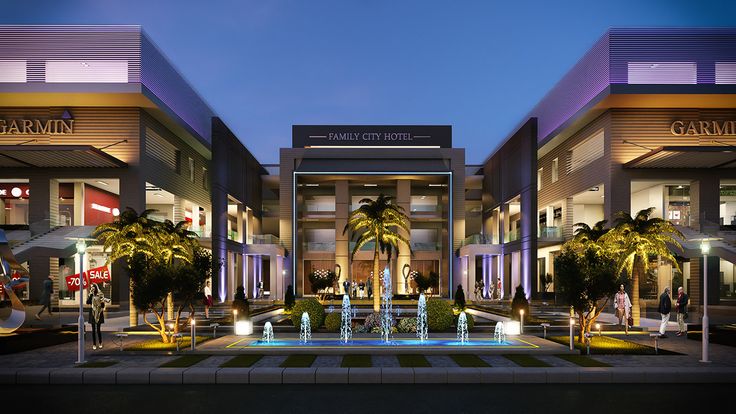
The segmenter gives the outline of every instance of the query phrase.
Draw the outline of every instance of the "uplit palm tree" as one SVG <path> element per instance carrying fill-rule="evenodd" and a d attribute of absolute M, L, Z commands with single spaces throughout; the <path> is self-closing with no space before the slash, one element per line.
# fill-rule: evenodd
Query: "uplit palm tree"
<path fill-rule="evenodd" d="M 379 259 L 381 253 L 385 253 L 390 261 L 394 250 L 398 256 L 400 243 L 404 244 L 411 250 L 409 240 L 400 234 L 397 230 L 402 229 L 408 234 L 410 232 L 408 223 L 409 219 L 402 207 L 391 203 L 392 197 L 380 194 L 376 200 L 366 198 L 359 201 L 361 206 L 352 212 L 344 229 L 343 234 L 350 230 L 356 235 L 357 241 L 351 253 L 351 260 L 360 249 L 369 242 L 374 241 L 373 274 L 372 278 L 374 297 L 373 305 L 376 312 L 380 311 L 380 286 Z"/>
<path fill-rule="evenodd" d="M 153 235 L 151 231 L 158 223 L 148 217 L 154 210 L 146 210 L 139 214 L 133 209 L 128 206 L 114 222 L 101 224 L 96 227 L 92 234 L 103 246 L 105 250 L 109 252 L 109 262 L 114 262 L 120 259 L 130 259 L 136 254 L 141 253 L 149 257 L 154 257 L 158 250 L 158 241 Z"/>
<path fill-rule="evenodd" d="M 606 234 L 611 229 L 606 229 L 605 226 L 608 220 L 602 220 L 597 222 L 591 227 L 585 223 L 578 223 L 574 224 L 575 229 L 573 238 L 568 244 L 568 246 L 577 252 L 583 252 L 586 248 L 594 246 L 602 236 Z"/>
<path fill-rule="evenodd" d="M 684 236 L 671 222 L 658 218 L 651 217 L 655 208 L 651 207 L 640 211 L 633 217 L 627 212 L 619 212 L 615 214 L 616 219 L 614 228 L 600 238 L 604 247 L 617 257 L 618 272 L 624 272 L 632 277 L 632 315 L 635 325 L 639 325 L 640 321 L 639 294 L 639 279 L 648 269 L 650 256 L 658 256 L 673 263 L 678 268 L 677 262 L 670 249 L 670 245 L 681 251 L 683 250 L 678 238 L 684 241 Z"/>

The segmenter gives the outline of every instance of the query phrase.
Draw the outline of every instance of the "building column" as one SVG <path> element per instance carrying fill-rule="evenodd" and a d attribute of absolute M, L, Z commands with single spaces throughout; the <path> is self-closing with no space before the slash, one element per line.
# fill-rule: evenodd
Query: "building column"
<path fill-rule="evenodd" d="M 537 291 L 537 240 L 537 223 L 533 223 L 536 216 L 537 194 L 536 188 L 524 190 L 520 195 L 521 227 L 520 235 L 521 245 L 521 256 L 520 260 L 521 272 L 521 278 L 520 282 L 524 289 L 527 299 L 531 298 L 532 293 Z"/>
<path fill-rule="evenodd" d="M 604 187 L 604 216 L 608 221 L 608 225 L 613 225 L 616 213 L 622 211 L 631 212 L 631 180 L 627 173 L 621 172 L 616 172 L 611 174 L 609 181 Z"/>
<path fill-rule="evenodd" d="M 501 206 L 501 218 L 500 216 L 501 226 L 500 243 L 503 244 L 507 242 L 507 236 L 509 232 L 510 226 L 510 208 L 509 204 L 505 202 Z"/>
<path fill-rule="evenodd" d="M 411 266 L 411 254 L 408 246 L 399 245 L 399 253 L 397 257 L 396 264 L 395 290 L 408 295 L 408 286 L 405 286 L 403 275 L 403 269 L 405 265 Z M 396 201 L 398 206 L 403 208 L 407 215 L 411 216 L 411 180 L 397 180 L 397 194 Z M 402 229 L 398 229 L 399 233 L 408 240 L 411 240 L 411 234 Z M 411 229 L 411 220 L 407 224 Z"/>
<path fill-rule="evenodd" d="M 240 243 L 244 243 L 245 238 L 244 237 L 244 231 L 245 227 L 244 222 L 244 207 L 242 203 L 237 203 L 236 221 L 236 225 L 237 237 L 236 241 Z"/>
<path fill-rule="evenodd" d="M 349 215 L 349 208 L 350 202 L 348 180 L 337 180 L 335 184 L 335 264 L 340 266 L 340 277 L 338 281 L 338 286 L 343 293 L 349 293 L 344 291 L 343 284 L 344 280 L 349 280 L 350 267 L 349 254 L 349 232 L 343 234 L 343 230 L 346 226 Z"/>
<path fill-rule="evenodd" d="M 719 231 L 720 215 L 719 205 L 720 201 L 720 179 L 715 175 L 710 175 L 690 182 L 690 215 L 691 213 L 690 226 L 703 233 L 713 233 Z"/>
<path fill-rule="evenodd" d="M 212 222 L 211 226 L 212 234 L 211 238 L 213 259 L 216 263 L 223 263 L 218 272 L 213 272 L 213 278 L 212 282 L 213 294 L 219 298 L 220 302 L 224 301 L 230 288 L 227 284 L 228 267 L 229 267 L 226 244 L 227 236 L 227 225 L 228 221 L 227 212 L 227 194 L 224 188 L 220 184 L 215 184 L 217 180 L 213 179 L 212 192 Z"/>

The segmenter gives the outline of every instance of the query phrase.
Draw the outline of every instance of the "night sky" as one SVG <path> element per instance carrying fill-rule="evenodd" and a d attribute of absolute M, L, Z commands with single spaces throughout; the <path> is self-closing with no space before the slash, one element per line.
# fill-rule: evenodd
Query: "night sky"
<path fill-rule="evenodd" d="M 277 163 L 279 147 L 291 146 L 291 124 L 452 124 L 455 147 L 465 147 L 467 164 L 481 163 L 578 59 L 610 26 L 733 26 L 736 16 L 736 1 L 679 0 L 539 1 L 439 1 L 367 0 L 217 1 L 99 0 L 1 1 L 1 24 L 139 24 L 170 60 L 262 163 Z"/>

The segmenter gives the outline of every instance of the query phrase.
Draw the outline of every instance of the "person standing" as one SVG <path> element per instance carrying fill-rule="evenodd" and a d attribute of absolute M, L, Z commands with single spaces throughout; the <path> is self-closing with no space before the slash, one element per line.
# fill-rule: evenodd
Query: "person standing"
<path fill-rule="evenodd" d="M 689 297 L 684 291 L 683 287 L 678 287 L 678 295 L 676 303 L 676 307 L 678 327 L 678 331 L 676 335 L 680 336 L 687 333 L 687 327 L 685 321 L 687 318 L 687 306 L 689 301 Z"/>
<path fill-rule="evenodd" d="M 618 292 L 616 292 L 614 299 L 615 310 L 615 314 L 618 319 L 618 325 L 621 326 L 623 321 L 623 323 L 626 334 L 628 334 L 628 327 L 629 329 L 628 319 L 630 314 L 631 304 L 630 299 L 627 293 L 624 288 L 622 283 Z"/>
<path fill-rule="evenodd" d="M 204 300 L 203 300 L 205 308 L 205 318 L 209 319 L 209 309 L 212 305 L 213 304 L 212 293 L 211 289 L 210 282 L 208 279 L 204 288 Z"/>
<path fill-rule="evenodd" d="M 43 306 L 35 316 L 38 321 L 42 318 L 40 317 L 44 310 L 48 311 L 49 316 L 53 316 L 51 309 L 51 296 L 53 292 L 53 278 L 49 275 L 43 283 L 43 290 L 41 295 L 40 304 Z"/>
<path fill-rule="evenodd" d="M 367 291 L 368 299 L 370 299 L 372 298 L 373 288 L 372 282 L 372 278 L 369 276 L 367 280 Z"/>
<path fill-rule="evenodd" d="M 258 283 L 258 293 L 257 297 L 259 298 L 263 298 L 264 296 L 263 282 L 261 279 Z"/>
<path fill-rule="evenodd" d="M 666 287 L 663 292 L 660 296 L 659 301 L 659 305 L 658 310 L 661 315 L 661 322 L 659 330 L 660 337 L 666 338 L 666 327 L 670 317 L 671 307 L 670 288 Z"/>
<path fill-rule="evenodd" d="M 98 348 L 102 349 L 103 345 L 101 331 L 101 324 L 104 323 L 104 311 L 105 303 L 109 303 L 110 299 L 105 298 L 103 293 L 97 284 L 92 284 L 89 295 L 88 294 L 87 304 L 90 305 L 89 312 L 89 322 L 92 327 L 93 349 L 94 350 Z"/>
<path fill-rule="evenodd" d="M 343 283 L 343 287 L 344 293 L 345 294 L 349 296 L 350 291 L 349 293 L 350 282 L 346 279 Z"/>

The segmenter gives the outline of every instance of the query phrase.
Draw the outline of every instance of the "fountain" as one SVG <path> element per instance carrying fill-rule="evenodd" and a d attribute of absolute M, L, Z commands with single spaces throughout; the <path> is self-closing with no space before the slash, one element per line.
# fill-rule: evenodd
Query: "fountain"
<path fill-rule="evenodd" d="M 266 322 L 264 326 L 262 340 L 262 342 L 269 344 L 273 341 L 274 337 L 273 334 L 273 330 L 271 322 Z"/>
<path fill-rule="evenodd" d="M 419 297 L 417 313 L 417 336 L 421 342 L 424 342 L 428 337 L 427 315 L 426 306 L 426 299 L 423 293 Z"/>
<path fill-rule="evenodd" d="M 457 325 L 457 338 L 460 343 L 463 344 L 468 341 L 468 332 L 467 319 L 466 315 L 463 310 L 459 315 Z"/>
<path fill-rule="evenodd" d="M 347 343 L 352 337 L 352 328 L 351 309 L 350 300 L 348 295 L 343 295 L 342 309 L 341 314 L 341 327 L 340 338 L 342 343 Z"/>
<path fill-rule="evenodd" d="M 311 340 L 311 324 L 308 313 L 304 312 L 301 317 L 300 330 L 300 338 L 299 340 L 301 344 L 305 344 Z"/>
<path fill-rule="evenodd" d="M 385 267 L 383 275 L 384 288 L 381 309 L 381 337 L 383 342 L 386 343 L 390 342 L 392 326 L 393 325 L 392 304 L 392 289 L 391 276 L 388 267 Z"/>
<path fill-rule="evenodd" d="M 506 338 L 504 326 L 503 322 L 498 321 L 495 327 L 494 334 L 494 341 L 498 342 L 499 343 L 505 342 Z"/>

